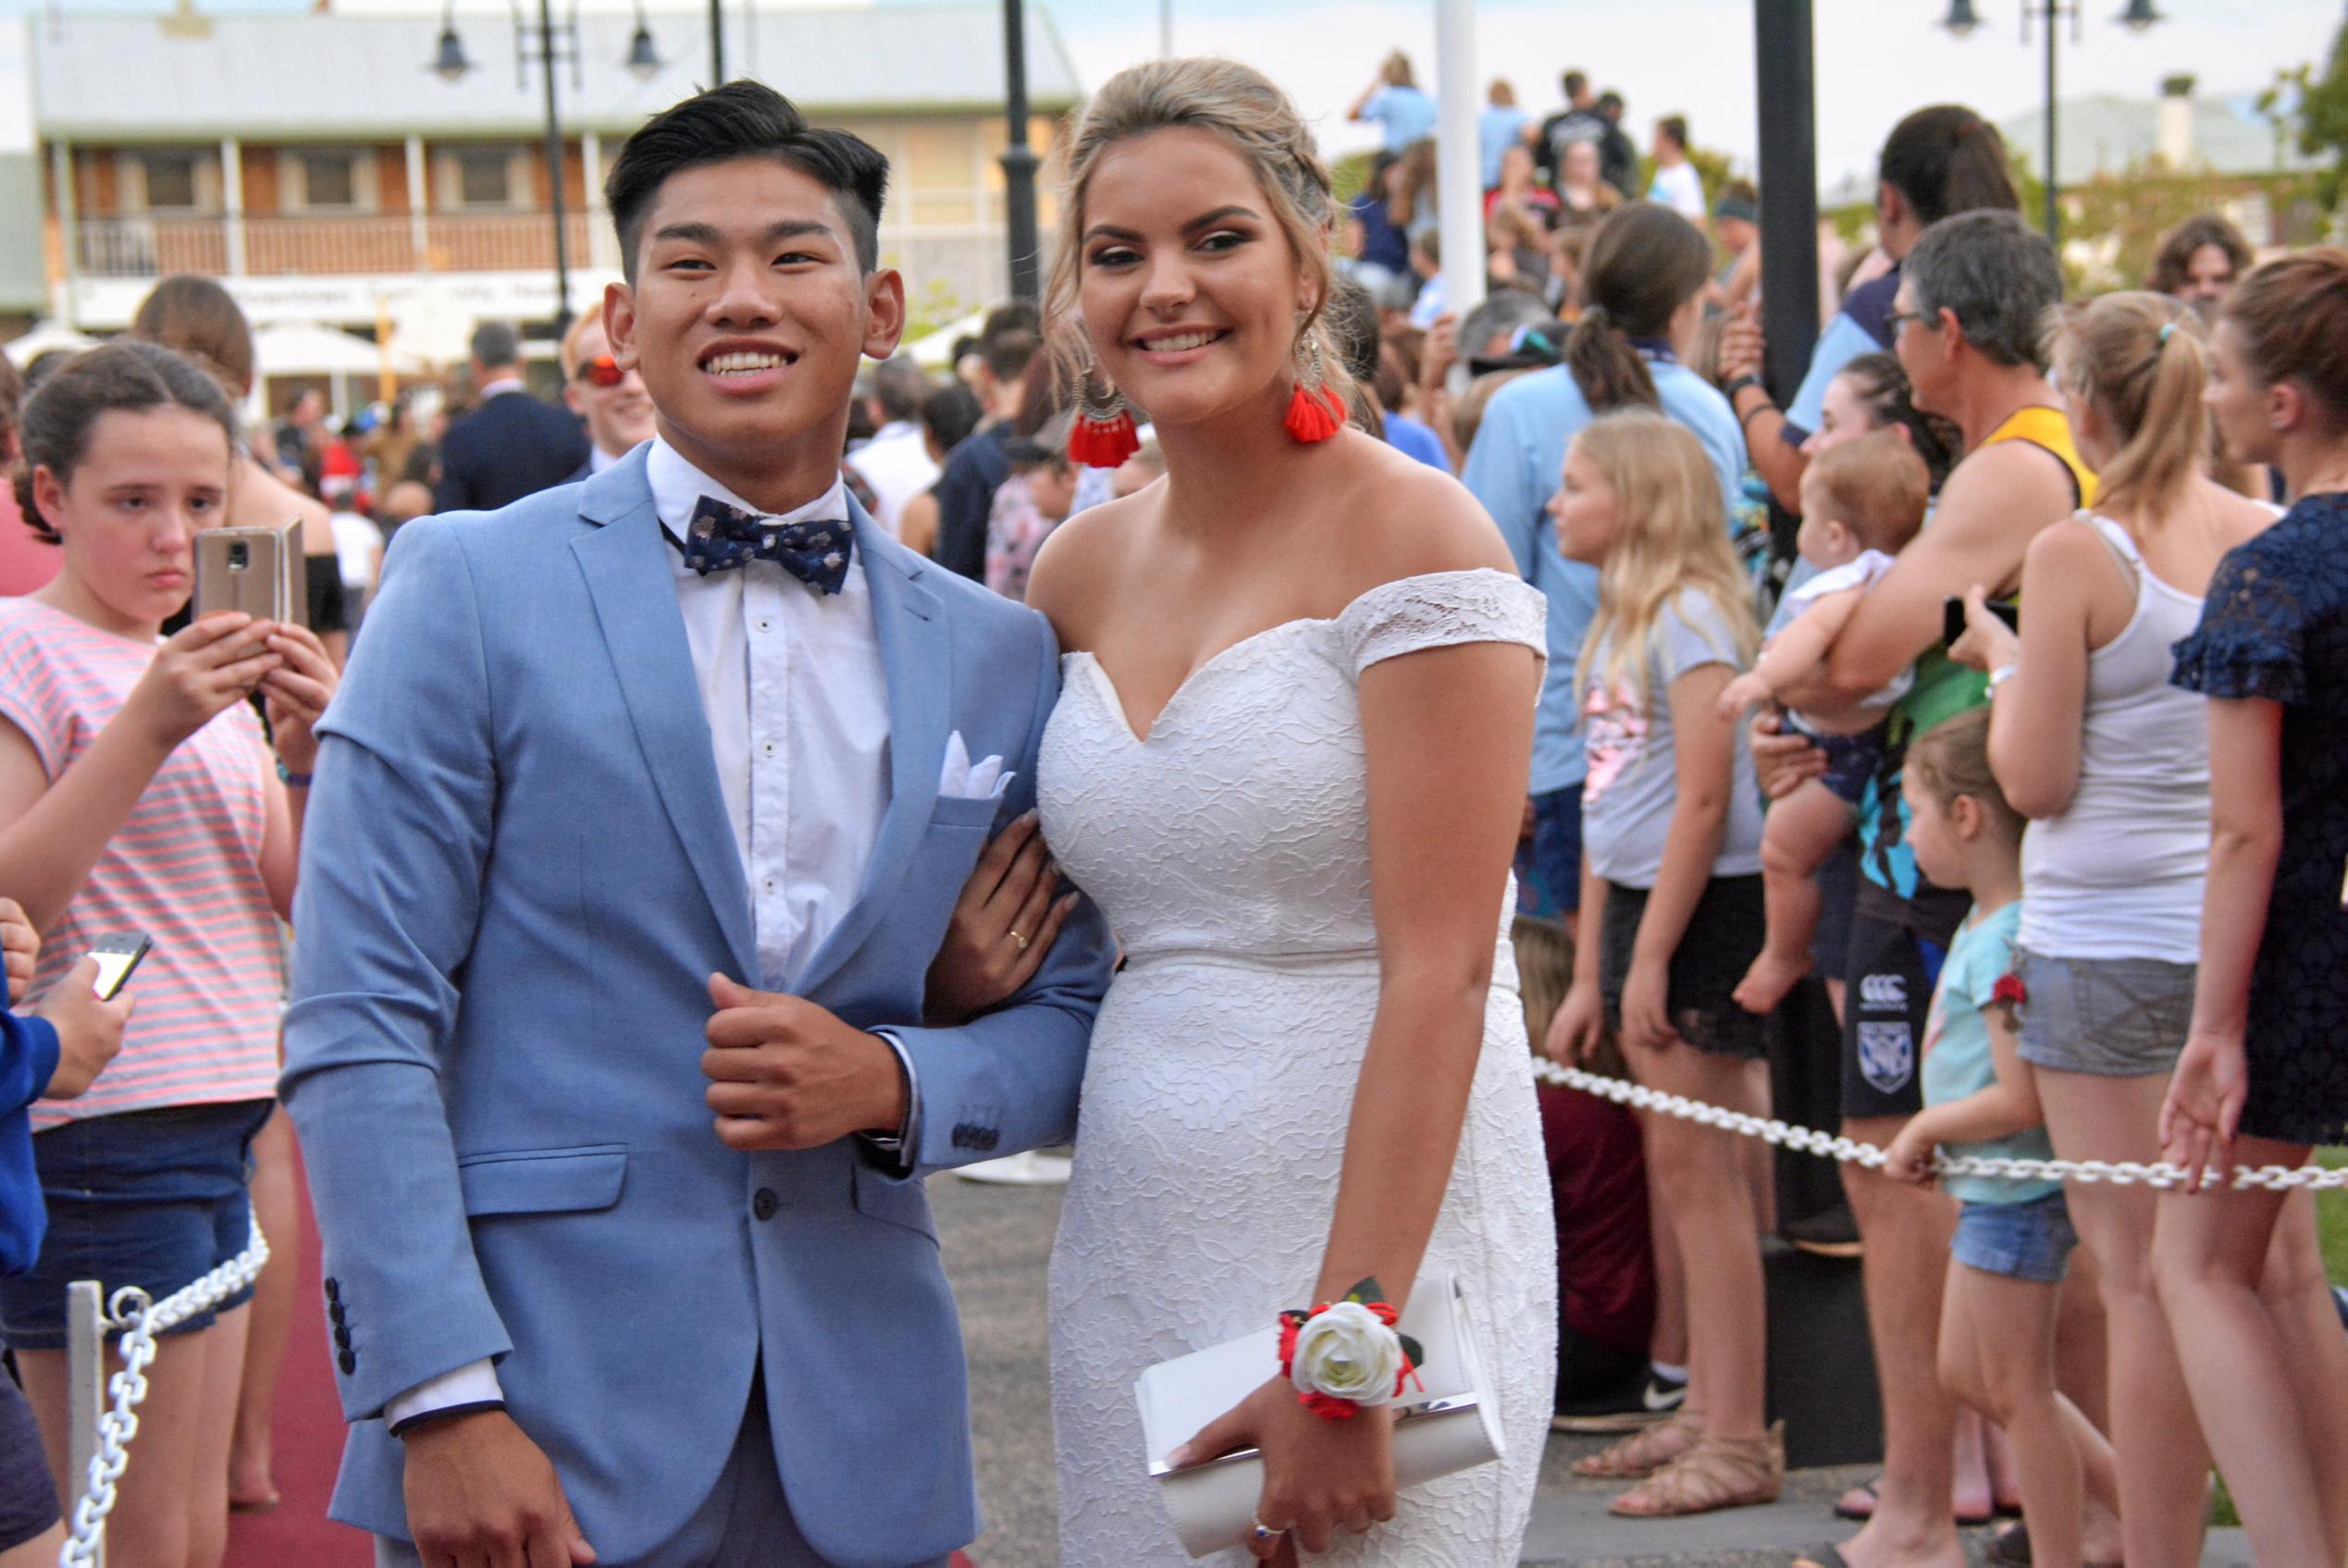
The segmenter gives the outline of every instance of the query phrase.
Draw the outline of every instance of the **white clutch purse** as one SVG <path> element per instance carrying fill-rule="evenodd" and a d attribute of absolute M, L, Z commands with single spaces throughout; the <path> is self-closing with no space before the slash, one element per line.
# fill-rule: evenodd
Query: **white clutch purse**
<path fill-rule="evenodd" d="M 1135 1385 L 1148 1460 L 1176 1533 L 1193 1558 L 1244 1544 L 1251 1534 L 1264 1478 L 1261 1452 L 1251 1448 L 1178 1471 L 1166 1462 L 1169 1454 L 1277 1373 L 1279 1326 L 1269 1321 L 1262 1330 L 1159 1364 L 1145 1371 Z M 1397 1328 L 1418 1342 L 1425 1355 L 1416 1381 L 1390 1408 L 1399 1412 L 1392 1450 L 1398 1490 L 1494 1461 L 1502 1454 L 1502 1439 L 1485 1372 L 1486 1359 L 1462 1308 L 1461 1288 L 1449 1275 L 1430 1275 L 1418 1281 Z"/>

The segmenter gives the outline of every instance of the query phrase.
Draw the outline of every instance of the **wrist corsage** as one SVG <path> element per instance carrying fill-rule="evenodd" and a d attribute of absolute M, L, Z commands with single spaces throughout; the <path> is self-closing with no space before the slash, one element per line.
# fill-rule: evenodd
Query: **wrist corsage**
<path fill-rule="evenodd" d="M 1300 1404 L 1328 1420 L 1351 1419 L 1361 1408 L 1390 1404 L 1415 1376 L 1423 1355 L 1419 1343 L 1397 1331 L 1398 1312 L 1383 1299 L 1383 1290 L 1373 1277 L 1357 1283 L 1338 1302 L 1280 1313 L 1279 1357 L 1281 1370 L 1297 1390 Z"/>

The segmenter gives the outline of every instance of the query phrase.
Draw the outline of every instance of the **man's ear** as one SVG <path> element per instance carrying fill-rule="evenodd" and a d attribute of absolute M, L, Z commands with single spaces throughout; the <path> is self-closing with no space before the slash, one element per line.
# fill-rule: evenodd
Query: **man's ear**
<path fill-rule="evenodd" d="M 632 289 L 625 283 L 607 284 L 602 302 L 604 328 L 615 363 L 624 372 L 636 370 L 640 364 L 640 354 L 635 333 L 636 322 Z"/>
<path fill-rule="evenodd" d="M 901 273 L 893 268 L 879 268 L 865 277 L 868 318 L 861 352 L 877 361 L 885 361 L 896 352 L 907 323 L 906 295 Z"/>

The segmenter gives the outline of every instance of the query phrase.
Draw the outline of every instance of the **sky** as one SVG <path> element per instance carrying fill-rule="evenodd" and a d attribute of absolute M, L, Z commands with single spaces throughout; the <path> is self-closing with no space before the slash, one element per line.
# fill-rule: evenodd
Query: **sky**
<path fill-rule="evenodd" d="M 1696 142 L 1728 153 L 1749 173 L 1758 143 L 1750 0 L 1478 0 L 1476 29 L 1477 84 L 1504 75 L 1536 115 L 1557 106 L 1561 71 L 1573 65 L 1624 93 L 1637 140 L 1661 114 L 1685 114 Z M 1176 52 L 1226 54 L 1259 67 L 1291 93 L 1333 155 L 1376 141 L 1344 114 L 1392 46 L 1411 53 L 1427 85 L 1435 79 L 1434 0 L 1029 0 L 1051 12 L 1087 87 L 1159 50 L 1161 3 L 1170 4 Z M 1937 28 L 1946 0 L 1815 0 L 1819 180 L 1829 190 L 1868 174 L 1879 141 L 1905 111 L 1931 101 L 1964 101 L 1996 121 L 2033 111 L 2041 104 L 2043 58 L 2035 31 L 2025 47 L 2017 14 L 2040 0 L 1977 0 L 1983 28 L 1962 42 Z M 2253 92 L 2269 83 L 2278 68 L 2319 58 L 2342 19 L 2342 0 L 2164 0 L 2169 21 L 2140 35 L 2111 24 L 2123 0 L 2083 0 L 2084 20 L 2061 34 L 2061 93 L 2152 96 L 2166 75 L 2194 72 L 2205 94 Z M 54 3 L 71 9 L 167 10 L 172 0 L 0 0 L 0 149 L 30 144 L 23 17 Z M 439 11 L 438 0 L 335 0 L 341 11 Z M 307 10 L 314 0 L 198 0 L 208 10 Z M 505 14 L 505 0 L 460 0 L 460 7 Z M 635 0 L 585 0 L 588 9 L 628 9 Z M 649 0 L 655 10 L 676 9 L 676 0 Z M 763 10 L 790 0 L 747 0 Z"/>

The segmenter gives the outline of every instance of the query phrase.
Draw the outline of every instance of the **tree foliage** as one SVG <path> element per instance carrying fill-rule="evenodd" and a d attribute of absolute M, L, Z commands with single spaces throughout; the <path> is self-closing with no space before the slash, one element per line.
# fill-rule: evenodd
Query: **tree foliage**
<path fill-rule="evenodd" d="M 2302 154 L 2326 161 L 2317 182 L 2318 198 L 2329 210 L 2338 210 L 2348 192 L 2348 21 L 2335 35 L 2320 75 L 2311 63 L 2279 73 L 2276 86 L 2261 96 L 2260 108 L 2273 117 L 2280 114 L 2287 98 L 2296 97 L 2296 138 Z"/>

